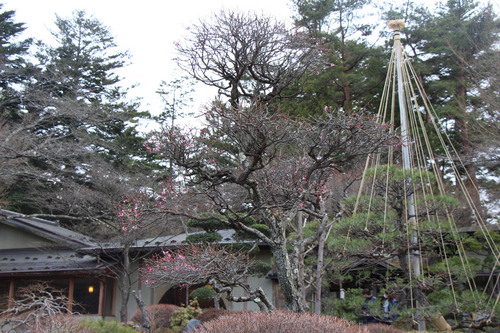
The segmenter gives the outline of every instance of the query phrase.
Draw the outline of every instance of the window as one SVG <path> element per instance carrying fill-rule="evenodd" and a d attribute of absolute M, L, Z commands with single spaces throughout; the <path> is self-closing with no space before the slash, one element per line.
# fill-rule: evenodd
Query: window
<path fill-rule="evenodd" d="M 82 314 L 99 314 L 99 305 L 101 286 L 101 282 L 97 279 L 88 277 L 90 278 L 75 278 L 73 301 L 77 304 L 72 311 Z"/>

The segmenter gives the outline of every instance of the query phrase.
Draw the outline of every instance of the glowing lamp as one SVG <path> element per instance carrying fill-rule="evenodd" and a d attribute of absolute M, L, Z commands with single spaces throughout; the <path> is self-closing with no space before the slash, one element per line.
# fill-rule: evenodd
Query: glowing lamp
<path fill-rule="evenodd" d="M 88 292 L 91 293 L 95 292 L 94 291 L 94 286 L 89 286 L 88 288 Z"/>

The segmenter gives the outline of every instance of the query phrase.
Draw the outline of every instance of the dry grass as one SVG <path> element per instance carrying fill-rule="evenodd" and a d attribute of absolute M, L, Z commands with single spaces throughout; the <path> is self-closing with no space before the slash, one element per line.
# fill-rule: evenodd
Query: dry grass
<path fill-rule="evenodd" d="M 155 305 L 146 306 L 146 310 L 148 314 L 149 319 L 151 323 L 151 332 L 158 332 L 168 327 L 169 329 L 173 313 L 179 309 L 179 307 L 175 305 L 167 304 L 157 304 Z M 132 316 L 131 321 L 140 325 L 142 325 L 142 314 L 140 310 L 136 310 Z"/>

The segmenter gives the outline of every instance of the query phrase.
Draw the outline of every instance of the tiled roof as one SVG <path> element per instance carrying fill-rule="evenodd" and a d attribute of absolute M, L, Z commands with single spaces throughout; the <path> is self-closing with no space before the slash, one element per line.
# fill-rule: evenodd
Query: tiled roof
<path fill-rule="evenodd" d="M 186 243 L 186 239 L 189 235 L 200 234 L 206 233 L 203 231 L 198 232 L 184 233 L 173 236 L 166 236 L 170 237 L 162 241 L 163 246 L 173 246 Z M 217 243 L 224 244 L 229 244 L 237 242 L 234 238 L 235 230 L 231 229 L 226 229 L 224 230 L 219 230 L 216 232 L 222 236 L 221 240 Z M 159 239 L 152 239 L 142 240 L 144 241 L 154 243 Z"/>
<path fill-rule="evenodd" d="M 138 240 L 131 246 L 131 250 L 153 250 L 157 248 L 162 248 L 175 247 L 181 245 L 185 245 L 187 236 L 195 234 L 201 234 L 206 232 L 200 231 L 198 232 L 184 233 L 176 235 L 161 236 L 157 237 Z M 111 252 L 122 248 L 119 242 L 105 242 L 95 246 L 82 248 L 79 250 L 85 253 L 89 253 L 97 251 Z M 222 237 L 218 244 L 229 244 L 237 242 L 234 238 L 235 230 L 228 229 L 226 230 L 221 230 L 217 231 Z"/>
<path fill-rule="evenodd" d="M 46 273 L 57 273 L 79 271 L 90 271 L 103 270 L 112 265 L 114 263 L 103 263 L 98 261 L 95 256 L 77 254 L 75 251 L 66 249 L 14 249 L 10 250 L 0 250 L 0 275 L 24 274 L 26 273 L 35 274 Z"/>
<path fill-rule="evenodd" d="M 34 217 L 21 217 L 22 215 L 11 211 L 0 209 L 0 223 L 3 223 L 15 228 L 23 230 L 40 236 L 41 237 L 54 241 L 59 244 L 71 247 L 87 247 L 94 246 L 96 244 L 92 238 L 59 226 L 58 222 L 43 219 Z"/>

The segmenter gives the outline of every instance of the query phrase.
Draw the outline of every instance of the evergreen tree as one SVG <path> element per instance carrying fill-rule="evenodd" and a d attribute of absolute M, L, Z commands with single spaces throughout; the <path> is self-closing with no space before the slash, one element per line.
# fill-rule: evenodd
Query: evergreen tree
<path fill-rule="evenodd" d="M 426 171 L 415 169 L 409 172 L 394 165 L 385 165 L 369 169 L 366 175 L 366 184 L 370 184 L 368 194 L 349 198 L 344 201 L 345 217 L 334 225 L 327 241 L 330 252 L 328 256 L 338 263 L 343 263 L 344 267 L 362 260 L 375 260 L 381 263 L 385 262 L 389 267 L 397 261 L 398 265 L 393 266 L 393 272 L 373 283 L 383 287 L 387 293 L 398 293 L 401 308 L 413 309 L 416 300 L 432 317 L 441 312 L 446 318 L 454 317 L 455 325 L 466 325 L 465 315 L 482 311 L 492 314 L 498 312 L 498 306 L 488 300 L 489 295 L 472 282 L 479 271 L 486 272 L 496 269 L 492 259 L 495 255 L 491 248 L 491 240 L 496 240 L 498 235 L 492 232 L 488 238 L 481 231 L 473 235 L 459 231 L 451 221 L 448 213 L 460 205 L 451 195 L 437 195 L 438 184 L 435 175 Z M 418 226 L 418 243 L 409 240 L 415 231 L 405 220 L 409 195 L 414 196 L 417 207 L 415 216 Z M 411 249 L 418 248 L 422 264 L 421 276 L 412 276 Z"/>
<path fill-rule="evenodd" d="M 489 52 L 499 40 L 498 29 L 500 25 L 493 12 L 491 5 L 481 9 L 473 0 L 449 0 L 439 11 L 437 16 L 433 21 L 429 32 L 434 36 L 423 50 L 432 55 L 426 62 L 438 76 L 438 80 L 431 81 L 429 85 L 430 93 L 438 110 L 444 118 L 453 121 L 453 134 L 465 168 L 463 173 L 469 193 L 473 194 L 472 199 L 477 208 L 482 207 L 478 192 L 479 185 L 477 177 L 481 166 L 477 162 L 478 155 L 476 149 L 480 141 L 485 140 L 484 136 L 474 138 L 474 129 L 477 125 L 486 106 L 477 97 L 479 89 L 490 84 L 488 79 L 490 75 L 477 75 L 477 66 L 479 59 L 487 57 L 486 53 L 499 59 L 497 51 L 495 55 Z M 496 138 L 499 133 L 492 133 Z"/>
<path fill-rule="evenodd" d="M 410 2 L 403 8 L 395 8 L 387 13 L 387 17 L 391 19 L 405 17 L 410 21 L 409 27 L 403 30 L 406 38 L 404 42 L 408 47 L 417 71 L 425 85 L 426 93 L 441 119 L 459 152 L 464 166 L 462 172 L 469 193 L 482 218 L 487 216 L 477 189 L 484 184 L 492 194 L 489 198 L 494 201 L 498 190 L 489 180 L 498 173 L 495 166 L 495 149 L 498 145 L 499 129 L 497 125 L 498 115 L 498 99 L 492 97 L 497 89 L 498 66 L 492 64 L 498 63 L 500 53 L 497 46 L 499 38 L 499 21 L 491 5 L 481 7 L 473 0 L 449 0 L 431 12 Z M 471 213 L 462 211 L 461 219 L 468 224 L 475 220 Z"/>
<path fill-rule="evenodd" d="M 193 89 L 194 82 L 190 81 L 189 77 L 183 76 L 167 82 L 163 80 L 160 84 L 160 88 L 156 91 L 161 97 L 164 103 L 164 111 L 158 116 L 154 118 L 165 127 L 172 127 L 176 126 L 179 119 L 185 116 L 190 116 L 193 114 L 191 113 L 183 111 L 193 100 L 190 95 L 194 92 L 194 87 Z"/>
<path fill-rule="evenodd" d="M 26 61 L 25 56 L 32 42 L 31 38 L 20 41 L 15 41 L 19 34 L 23 32 L 25 28 L 23 23 L 16 23 L 13 19 L 15 11 L 4 11 L 0 13 L 0 109 L 2 115 L 15 118 L 15 110 L 19 109 L 20 99 L 20 94 L 13 86 L 22 82 L 26 79 L 27 72 L 30 64 Z M 0 11 L 2 10 L 3 4 L 0 4 Z"/>
<path fill-rule="evenodd" d="M 3 4 L 0 4 L 0 164 L 2 167 L 0 173 L 0 203 L 5 206 L 7 203 L 5 196 L 9 186 L 14 182 L 11 176 L 12 163 L 11 162 L 12 156 L 8 133 L 9 129 L 9 123 L 21 121 L 19 112 L 21 108 L 22 95 L 16 87 L 26 81 L 29 72 L 32 67 L 26 60 L 25 57 L 31 44 L 31 39 L 27 39 L 20 41 L 16 41 L 18 37 L 25 29 L 24 24 L 14 22 L 15 11 L 1 11 Z"/>
<path fill-rule="evenodd" d="M 41 45 L 41 50 L 37 55 L 43 69 L 42 77 L 35 87 L 45 91 L 53 98 L 71 99 L 79 102 L 91 109 L 95 116 L 89 119 L 85 131 L 91 134 L 97 142 L 95 146 L 103 146 L 98 149 L 117 162 L 123 162 L 127 155 L 143 149 L 141 140 L 131 139 L 138 136 L 134 125 L 139 117 L 147 116 L 147 114 L 137 112 L 139 104 L 126 101 L 126 90 L 118 84 L 121 80 L 116 71 L 124 67 L 129 55 L 125 52 L 116 51 L 116 45 L 110 31 L 97 19 L 87 17 L 85 11 L 75 11 L 72 18 L 66 19 L 57 16 L 55 23 L 57 30 L 52 33 L 58 45 L 54 47 Z M 117 148 L 109 144 L 114 142 L 119 144 Z"/>
<path fill-rule="evenodd" d="M 138 103 L 126 101 L 126 91 L 119 84 L 120 78 L 115 71 L 125 65 L 126 53 L 113 51 L 116 46 L 109 30 L 98 20 L 86 17 L 85 12 L 77 10 L 71 19 L 56 18 L 57 30 L 54 35 L 58 44 L 52 47 L 38 42 L 39 50 L 36 55 L 40 63 L 30 74 L 29 78 L 18 87 L 22 98 L 22 111 L 16 113 L 17 121 L 12 121 L 4 117 L 2 131 L 3 141 L 4 163 L 10 163 L 10 174 L 5 179 L 11 179 L 6 192 L 11 208 L 28 213 L 40 213 L 62 215 L 75 218 L 112 218 L 114 203 L 133 186 L 136 179 L 141 185 L 147 184 L 143 177 L 151 171 L 151 157 L 145 157 L 144 139 L 140 136 L 136 128 L 137 119 L 145 114 L 137 112 Z"/>
<path fill-rule="evenodd" d="M 376 99 L 381 90 L 385 72 L 385 66 L 383 48 L 374 45 L 367 37 L 371 35 L 373 27 L 363 22 L 363 14 L 370 2 L 365 0 L 350 1 L 340 0 L 295 0 L 294 4 L 297 12 L 296 23 L 306 29 L 316 43 L 321 53 L 323 68 L 303 83 L 302 92 L 295 101 L 286 106 L 296 112 L 319 112 L 326 107 L 337 110 L 341 109 L 348 113 L 367 108 L 373 112 L 377 105 Z"/>

